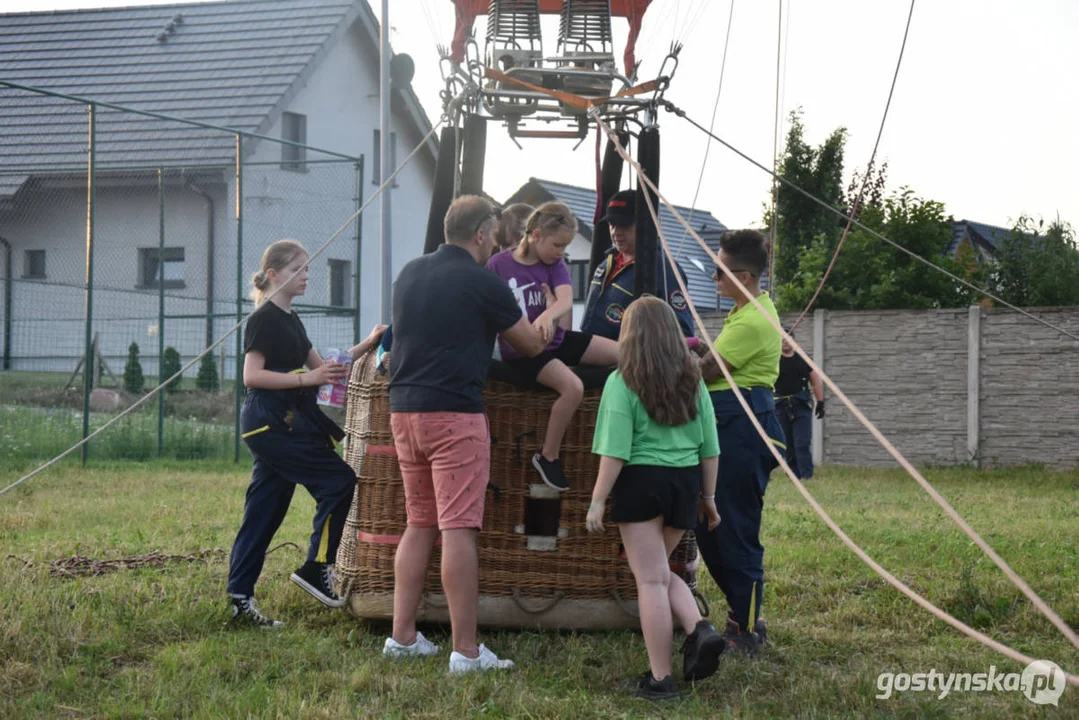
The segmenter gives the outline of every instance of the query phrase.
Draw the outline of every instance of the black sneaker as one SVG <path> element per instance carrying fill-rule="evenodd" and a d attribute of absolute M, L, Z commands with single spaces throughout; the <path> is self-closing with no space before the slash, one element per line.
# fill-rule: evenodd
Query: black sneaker
<path fill-rule="evenodd" d="M 568 480 L 563 472 L 562 465 L 559 459 L 552 460 L 548 460 L 540 453 L 536 453 L 532 459 L 532 463 L 543 481 L 550 487 L 560 492 L 568 491 L 569 485 Z"/>
<path fill-rule="evenodd" d="M 723 640 L 726 645 L 724 652 L 738 652 L 751 657 L 756 654 L 761 645 L 761 638 L 757 632 L 741 630 L 739 623 L 728 617 L 727 629 L 723 636 Z"/>
<path fill-rule="evenodd" d="M 683 676 L 685 681 L 693 681 L 702 680 L 714 674 L 718 668 L 720 656 L 726 647 L 726 643 L 711 623 L 705 620 L 701 620 L 697 624 L 693 632 L 687 636 L 682 647 L 683 659 Z"/>
<path fill-rule="evenodd" d="M 336 608 L 344 607 L 346 600 L 337 595 L 334 589 L 334 571 L 332 566 L 327 564 L 308 561 L 291 575 L 291 580 L 321 603 L 329 607 Z"/>
<path fill-rule="evenodd" d="M 653 701 L 676 699 L 679 695 L 678 688 L 673 676 L 669 675 L 661 680 L 656 680 L 649 670 L 642 675 L 622 682 L 622 687 L 629 690 L 634 696 Z"/>
<path fill-rule="evenodd" d="M 262 629 L 275 629 L 281 627 L 284 623 L 269 618 L 260 612 L 253 597 L 243 597 L 231 596 L 231 621 L 238 625 L 245 625 Z"/>
<path fill-rule="evenodd" d="M 757 635 L 758 643 L 759 647 L 769 644 L 767 629 L 767 623 L 763 617 L 759 617 L 754 624 L 754 628 L 753 633 Z M 740 632 L 740 626 L 733 618 L 731 611 L 728 612 L 727 625 L 724 635 L 725 638 L 733 636 L 737 636 Z"/>

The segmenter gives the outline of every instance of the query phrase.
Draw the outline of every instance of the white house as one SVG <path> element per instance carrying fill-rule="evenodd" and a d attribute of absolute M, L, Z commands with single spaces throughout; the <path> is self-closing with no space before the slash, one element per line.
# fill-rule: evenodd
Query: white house
<path fill-rule="evenodd" d="M 163 281 L 167 295 L 164 337 L 188 359 L 235 322 L 239 249 L 244 293 L 267 244 L 291 236 L 313 251 L 339 229 L 378 185 L 379 66 L 377 21 L 366 0 L 232 0 L 219 2 L 59 12 L 0 14 L 0 81 L 301 143 L 339 154 L 330 155 L 249 137 L 242 141 L 242 248 L 238 248 L 236 138 L 228 132 L 99 107 L 95 110 L 94 325 L 107 359 L 120 361 L 132 340 L 142 345 L 144 370 L 156 374 L 158 286 Z M 0 261 L 4 262 L 3 349 L 12 369 L 69 370 L 83 351 L 87 230 L 87 104 L 0 85 Z M 338 307 L 350 314 L 312 316 L 306 325 L 317 347 L 344 346 L 353 340 L 354 276 L 360 272 L 360 324 L 365 333 L 379 318 L 379 215 L 377 202 L 313 263 L 305 304 Z M 437 147 L 433 139 L 397 178 L 393 194 L 393 273 L 422 250 Z M 432 127 L 411 88 L 393 88 L 392 123 L 395 163 L 416 146 Z M 158 269 L 159 230 L 165 237 L 164 268 Z M 162 171 L 164 214 L 159 216 L 158 168 Z M 359 183 L 358 159 L 365 168 Z"/>

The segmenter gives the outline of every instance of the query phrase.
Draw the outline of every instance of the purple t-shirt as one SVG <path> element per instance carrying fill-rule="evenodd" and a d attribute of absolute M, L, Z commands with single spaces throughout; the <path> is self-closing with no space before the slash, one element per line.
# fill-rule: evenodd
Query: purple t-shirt
<path fill-rule="evenodd" d="M 521 309 L 530 323 L 536 320 L 547 308 L 545 295 L 541 286 L 546 283 L 553 293 L 556 287 L 572 284 L 569 272 L 564 260 L 560 258 L 555 264 L 549 265 L 540 262 L 530 265 L 522 264 L 513 257 L 514 248 L 510 248 L 492 256 L 486 266 L 506 281 Z M 499 336 L 500 349 L 503 359 L 518 359 L 523 357 Z M 550 351 L 559 347 L 563 341 L 565 331 L 556 325 L 554 337 L 546 349 Z"/>

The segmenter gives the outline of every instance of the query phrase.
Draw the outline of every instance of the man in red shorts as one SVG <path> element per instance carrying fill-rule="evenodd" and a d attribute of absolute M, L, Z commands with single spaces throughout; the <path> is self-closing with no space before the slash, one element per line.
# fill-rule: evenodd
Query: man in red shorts
<path fill-rule="evenodd" d="M 404 265 L 394 285 L 392 298 L 393 346 L 389 393 L 392 429 L 406 495 L 407 526 L 396 552 L 393 633 L 385 642 L 383 654 L 399 657 L 436 654 L 439 648 L 416 631 L 416 618 L 432 548 L 442 535 L 441 579 L 449 605 L 453 642 L 448 669 L 453 673 L 513 667 L 511 660 L 500 659 L 476 640 L 478 601 L 478 557 L 476 541 L 481 525 L 490 468 L 490 436 L 483 404 L 483 391 L 496 334 L 500 334 L 516 349 L 530 358 L 542 352 L 546 343 L 526 319 L 505 282 L 483 267 L 497 246 L 495 235 L 499 225 L 492 204 L 479 196 L 464 196 L 453 202 L 444 219 L 445 245 Z"/>

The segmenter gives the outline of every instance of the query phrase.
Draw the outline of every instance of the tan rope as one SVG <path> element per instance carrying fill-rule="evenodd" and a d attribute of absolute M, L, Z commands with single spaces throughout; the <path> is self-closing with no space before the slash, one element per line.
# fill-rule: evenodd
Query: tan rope
<path fill-rule="evenodd" d="M 638 175 L 639 181 L 648 185 L 657 196 L 675 215 L 713 260 L 762 313 L 839 398 L 874 436 L 927 491 L 956 523 L 990 556 L 1005 573 L 1074 645 L 1078 645 L 1075 633 L 1048 606 L 980 537 L 892 445 L 783 329 L 778 322 L 774 322 L 757 299 L 753 297 L 694 231 L 625 150 L 611 129 L 593 112 L 594 119 L 611 139 L 619 153 Z M 1016 661 L 1029 664 L 1035 660 L 1010 648 L 958 620 L 916 593 L 877 563 L 844 533 L 793 473 L 766 433 L 740 392 L 734 393 L 750 421 L 790 480 L 822 519 L 853 552 L 883 578 L 933 615 L 971 637 Z M 713 345 L 682 278 L 676 273 L 677 282 L 686 298 L 695 321 L 703 334 L 711 352 L 725 378 L 735 390 L 737 386 Z M 669 246 L 660 228 L 659 237 L 665 254 L 673 262 Z M 656 224 L 660 227 L 651 198 L 645 193 L 646 202 Z M 1068 684 L 1079 687 L 1079 676 L 1065 673 Z"/>

